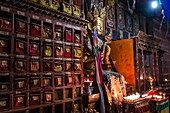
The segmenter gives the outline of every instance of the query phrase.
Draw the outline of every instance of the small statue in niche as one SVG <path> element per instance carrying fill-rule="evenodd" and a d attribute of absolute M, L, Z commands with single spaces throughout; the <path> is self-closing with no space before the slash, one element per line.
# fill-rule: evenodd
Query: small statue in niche
<path fill-rule="evenodd" d="M 106 35 L 105 38 L 106 41 L 103 45 L 102 58 L 102 59 L 104 62 L 104 64 L 110 64 L 109 55 L 110 57 L 111 49 L 109 45 L 111 42 L 111 34 L 108 35 Z"/>

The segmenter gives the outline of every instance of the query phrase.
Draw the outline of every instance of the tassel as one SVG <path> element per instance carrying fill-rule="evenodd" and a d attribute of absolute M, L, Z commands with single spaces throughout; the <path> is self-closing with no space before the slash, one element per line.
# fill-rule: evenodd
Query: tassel
<path fill-rule="evenodd" d="M 135 9 L 136 1 L 137 0 L 133 0 L 133 2 L 132 9 L 131 9 L 129 4 L 129 0 L 127 0 L 128 8 L 129 11 L 132 15 Z"/>
<path fill-rule="evenodd" d="M 164 14 L 164 10 L 162 10 L 162 15 L 163 15 L 160 25 L 159 31 L 161 32 L 162 24 L 164 20 L 165 16 Z"/>

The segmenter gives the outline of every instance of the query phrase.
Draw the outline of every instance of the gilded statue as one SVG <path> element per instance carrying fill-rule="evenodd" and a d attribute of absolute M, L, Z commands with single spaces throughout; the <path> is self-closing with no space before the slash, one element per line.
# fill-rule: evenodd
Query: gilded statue
<path fill-rule="evenodd" d="M 104 42 L 98 37 L 101 36 L 103 37 L 105 32 L 104 31 L 104 22 L 106 13 L 106 9 L 104 8 L 100 10 L 100 13 L 96 6 L 94 6 L 92 12 L 93 13 L 89 12 L 88 11 L 87 18 L 89 20 L 88 27 L 88 31 L 89 29 L 88 33 L 90 37 L 93 37 L 94 31 L 95 28 L 97 31 L 97 40 L 94 41 L 93 39 L 93 44 L 96 44 L 94 45 L 93 45 L 94 47 L 97 43 L 98 47 L 98 49 L 102 51 L 102 59 L 104 62 L 104 64 L 110 64 L 109 55 L 110 57 L 111 47 L 110 49 L 109 45 L 111 42 L 111 34 L 105 36 L 105 38 L 106 42 L 102 43 Z"/>
<path fill-rule="evenodd" d="M 110 57 L 111 49 L 109 45 L 111 42 L 111 34 L 108 35 L 106 35 L 105 38 L 106 41 L 103 45 L 102 58 L 102 59 L 104 62 L 104 64 L 110 64 L 109 55 Z"/>

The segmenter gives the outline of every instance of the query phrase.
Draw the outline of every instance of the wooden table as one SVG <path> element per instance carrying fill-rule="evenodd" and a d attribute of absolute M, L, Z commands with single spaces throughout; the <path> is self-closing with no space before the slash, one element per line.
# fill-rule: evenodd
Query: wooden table
<path fill-rule="evenodd" d="M 141 111 L 145 112 L 150 111 L 149 106 L 149 100 L 145 99 L 140 99 L 140 100 L 132 102 L 128 102 L 124 101 L 122 102 L 123 106 L 123 113 L 139 113 L 139 111 Z"/>
<path fill-rule="evenodd" d="M 169 113 L 169 98 L 164 98 L 166 99 L 158 99 L 160 100 L 156 99 L 158 100 L 154 99 L 151 99 L 150 104 L 151 108 L 151 112 L 154 113 Z"/>

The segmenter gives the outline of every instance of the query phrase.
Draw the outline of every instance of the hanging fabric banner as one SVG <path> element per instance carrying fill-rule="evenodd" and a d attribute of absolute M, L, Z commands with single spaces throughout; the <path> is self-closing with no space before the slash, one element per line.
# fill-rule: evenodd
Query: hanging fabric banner
<path fill-rule="evenodd" d="M 101 61 L 102 63 L 101 58 L 101 53 L 100 51 L 96 57 L 95 56 L 96 68 L 96 77 L 97 83 L 101 97 L 100 102 L 101 100 L 100 105 L 100 109 L 101 113 L 105 113 L 104 97 L 103 93 L 102 80 L 102 72 Z"/>

